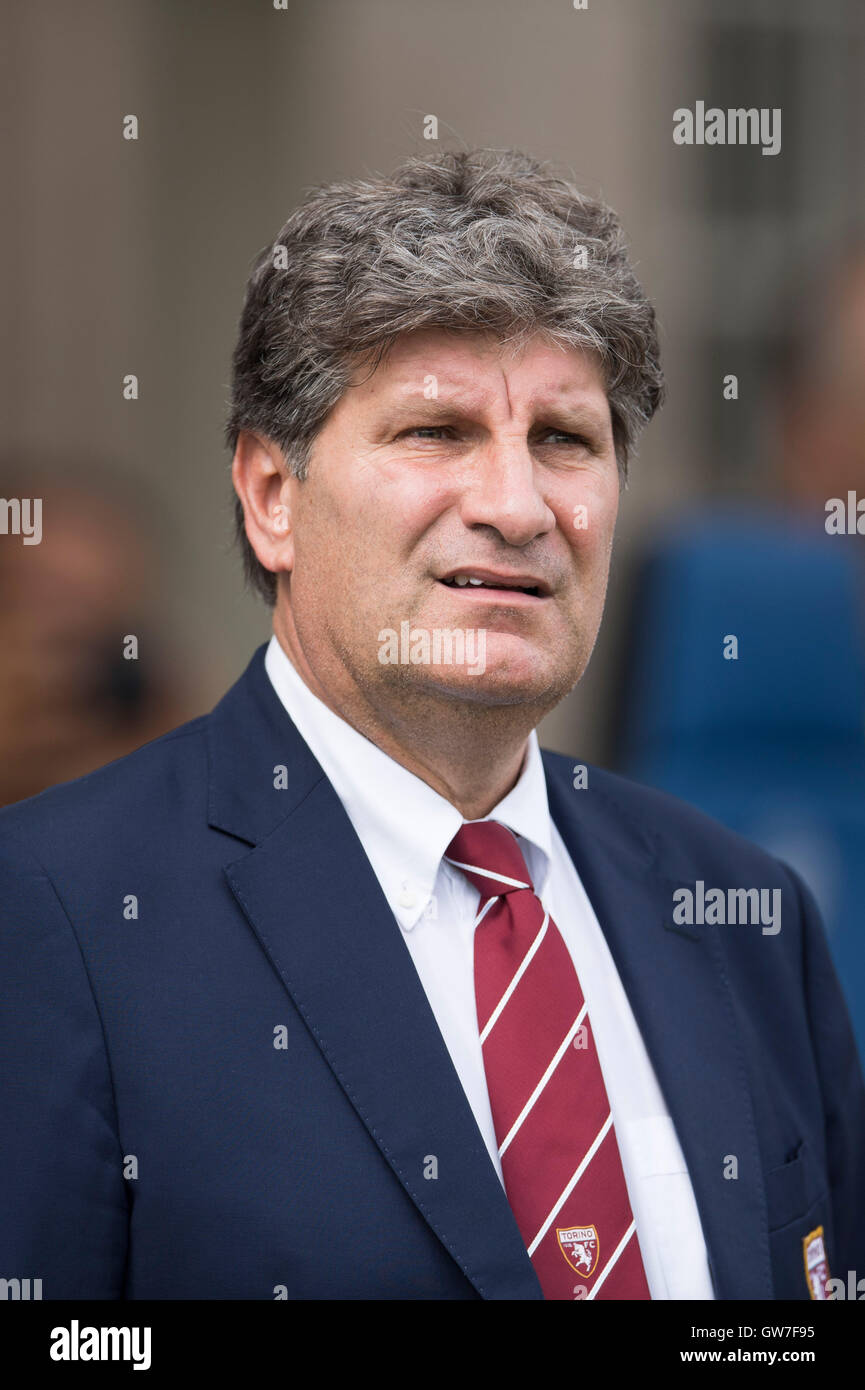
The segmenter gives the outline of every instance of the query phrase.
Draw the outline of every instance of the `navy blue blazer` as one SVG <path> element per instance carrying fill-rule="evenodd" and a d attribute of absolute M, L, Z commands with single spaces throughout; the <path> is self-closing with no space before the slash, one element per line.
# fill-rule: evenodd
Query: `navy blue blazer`
<path fill-rule="evenodd" d="M 541 1299 L 540 1286 L 403 939 L 342 805 L 269 684 L 262 645 L 217 708 L 112 764 L 0 811 L 0 1098 L 0 1278 L 41 1279 L 44 1299 Z M 569 759 L 544 754 L 551 811 L 602 925 L 678 1133 L 699 1208 L 716 1294 L 721 1299 L 807 1298 L 802 1239 L 822 1225 L 832 1277 L 865 1273 L 865 1095 L 850 1026 L 812 896 L 792 870 L 680 801 L 590 766 L 587 789 L 575 790 Z M 676 927 L 672 893 L 698 880 L 712 886 L 782 889 L 782 929 L 770 936 L 757 925 Z"/>

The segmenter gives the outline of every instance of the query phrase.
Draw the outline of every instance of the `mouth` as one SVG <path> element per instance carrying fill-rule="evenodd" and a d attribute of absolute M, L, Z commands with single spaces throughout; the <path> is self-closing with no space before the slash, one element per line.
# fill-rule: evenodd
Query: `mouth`
<path fill-rule="evenodd" d="M 440 577 L 438 582 L 458 593 L 468 595 L 475 599 L 506 599 L 510 602 L 523 602 L 547 598 L 552 593 L 547 582 L 538 576 L 494 571 L 472 567 L 463 569 L 455 569 L 450 574 Z"/>

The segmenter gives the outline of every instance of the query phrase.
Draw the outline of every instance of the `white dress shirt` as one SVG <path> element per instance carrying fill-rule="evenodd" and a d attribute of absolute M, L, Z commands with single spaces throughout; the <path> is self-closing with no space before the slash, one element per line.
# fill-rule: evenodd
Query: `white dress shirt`
<path fill-rule="evenodd" d="M 464 821 L 459 810 L 332 711 L 306 686 L 274 635 L 266 652 L 265 667 L 279 698 L 340 798 L 398 924 L 500 1181 L 502 1173 L 488 1095 L 477 1022 L 473 968 L 473 931 L 480 895 L 463 874 L 444 861 L 444 852 Z M 558 927 L 573 960 L 587 1006 L 610 1105 L 631 1206 L 652 1300 L 714 1298 L 702 1229 L 685 1161 L 667 1108 L 600 925 L 549 811 L 538 737 L 531 732 L 521 777 L 487 817 L 505 824 L 516 834 L 538 896 Z"/>

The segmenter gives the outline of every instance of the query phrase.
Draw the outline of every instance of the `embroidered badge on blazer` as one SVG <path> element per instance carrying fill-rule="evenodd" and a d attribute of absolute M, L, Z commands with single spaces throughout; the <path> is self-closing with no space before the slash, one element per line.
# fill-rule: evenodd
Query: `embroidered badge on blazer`
<path fill-rule="evenodd" d="M 811 1300 L 827 1300 L 827 1283 L 829 1279 L 829 1270 L 825 1251 L 823 1226 L 819 1226 L 803 1238 L 803 1255 L 807 1285 L 808 1285 Z"/>

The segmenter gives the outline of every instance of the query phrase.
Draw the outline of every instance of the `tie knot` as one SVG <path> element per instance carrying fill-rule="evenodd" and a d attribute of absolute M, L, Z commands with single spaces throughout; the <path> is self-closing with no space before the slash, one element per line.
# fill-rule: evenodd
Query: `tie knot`
<path fill-rule="evenodd" d="M 489 820 L 464 823 L 449 845 L 445 853 L 446 860 L 462 871 L 473 885 L 480 890 L 482 900 L 523 889 L 533 890 L 532 881 L 523 855 L 513 832 L 499 822 Z"/>

